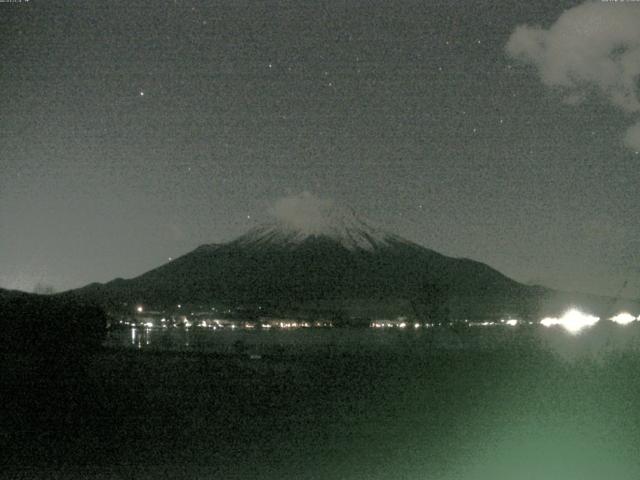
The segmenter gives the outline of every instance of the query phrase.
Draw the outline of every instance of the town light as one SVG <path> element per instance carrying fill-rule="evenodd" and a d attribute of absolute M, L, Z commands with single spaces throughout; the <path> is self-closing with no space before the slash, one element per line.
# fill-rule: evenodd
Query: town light
<path fill-rule="evenodd" d="M 558 325 L 562 327 L 570 333 L 575 334 L 579 333 L 584 328 L 593 326 L 599 321 L 598 317 L 593 316 L 583 313 L 576 309 L 569 309 L 561 318 L 547 317 L 541 320 L 541 324 L 546 327 Z"/>
<path fill-rule="evenodd" d="M 636 320 L 636 318 L 632 315 L 626 312 L 623 312 L 610 318 L 610 320 L 618 324 L 622 325 L 626 325 Z"/>

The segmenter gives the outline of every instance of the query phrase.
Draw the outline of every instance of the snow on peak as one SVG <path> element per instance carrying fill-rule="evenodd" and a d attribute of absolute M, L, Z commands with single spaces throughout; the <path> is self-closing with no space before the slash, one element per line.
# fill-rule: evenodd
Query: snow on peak
<path fill-rule="evenodd" d="M 336 205 L 333 201 L 319 198 L 307 192 L 298 195 L 282 199 L 277 202 L 270 212 L 274 219 L 273 221 L 255 228 L 239 239 L 244 243 L 269 243 L 296 244 L 313 237 L 319 237 L 328 238 L 338 242 L 344 247 L 351 250 L 359 249 L 372 250 L 377 247 L 389 245 L 389 240 L 399 240 L 395 236 L 384 231 L 358 216 L 350 209 Z"/>

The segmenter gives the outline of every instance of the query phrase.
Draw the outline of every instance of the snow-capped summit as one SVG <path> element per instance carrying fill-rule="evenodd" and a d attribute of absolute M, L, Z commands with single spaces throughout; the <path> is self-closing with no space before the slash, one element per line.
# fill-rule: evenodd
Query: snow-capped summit
<path fill-rule="evenodd" d="M 299 244 L 310 238 L 319 238 L 333 240 L 349 250 L 361 249 L 368 250 L 390 245 L 391 241 L 402 241 L 400 238 L 381 229 L 370 222 L 358 216 L 350 208 L 337 205 L 332 201 L 318 198 L 306 192 L 301 195 L 284 199 L 277 203 L 270 213 L 274 217 L 272 221 L 254 228 L 236 240 L 240 244 L 261 244 L 265 243 L 291 245 Z"/>
<path fill-rule="evenodd" d="M 273 220 L 228 243 L 203 245 L 169 262 L 132 279 L 117 279 L 106 284 L 94 284 L 62 294 L 85 303 L 94 303 L 119 311 L 129 305 L 144 304 L 166 306 L 182 304 L 204 305 L 221 303 L 255 315 L 301 315 L 310 318 L 374 318 L 379 315 L 410 316 L 430 322 L 457 319 L 479 319 L 512 317 L 529 318 L 536 316 L 556 316 L 569 304 L 591 305 L 593 314 L 604 316 L 614 303 L 604 298 L 563 294 L 543 288 L 520 284 L 484 264 L 467 259 L 451 258 L 392 234 L 359 217 L 351 210 L 307 193 L 282 200 L 271 210 Z M 633 302 L 623 309 L 638 309 Z"/>

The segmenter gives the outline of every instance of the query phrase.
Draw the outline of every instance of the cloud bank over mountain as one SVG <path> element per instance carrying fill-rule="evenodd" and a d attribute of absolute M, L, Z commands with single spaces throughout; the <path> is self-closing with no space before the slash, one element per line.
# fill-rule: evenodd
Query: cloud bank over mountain
<path fill-rule="evenodd" d="M 335 208 L 335 203 L 331 200 L 318 197 L 307 191 L 298 194 L 282 198 L 276 201 L 269 213 L 276 219 L 291 226 L 292 228 L 311 233 L 318 233 L 323 232 L 327 228 L 331 221 L 331 213 Z"/>
<path fill-rule="evenodd" d="M 587 2 L 566 11 L 547 29 L 538 26 L 521 25 L 516 28 L 510 37 L 506 46 L 506 54 L 536 67 L 543 85 L 562 89 L 568 103 L 576 105 L 589 95 L 595 94 L 605 98 L 623 113 L 636 116 L 636 123 L 627 130 L 622 139 L 625 145 L 635 151 L 640 151 L 640 118 L 636 114 L 640 114 L 640 4 L 629 3 Z"/>

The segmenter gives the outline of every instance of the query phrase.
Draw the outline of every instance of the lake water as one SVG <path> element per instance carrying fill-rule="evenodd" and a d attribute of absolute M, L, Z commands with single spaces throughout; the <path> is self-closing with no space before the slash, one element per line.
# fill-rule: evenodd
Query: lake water
<path fill-rule="evenodd" d="M 456 328 L 448 327 L 391 329 L 360 328 L 308 328 L 263 330 L 192 328 L 127 327 L 111 331 L 105 345 L 109 347 L 154 351 L 186 351 L 225 354 L 272 355 L 292 355 L 322 353 L 330 354 L 392 352 L 399 352 L 410 355 L 421 355 L 440 351 L 479 350 L 490 350 L 509 347 L 524 343 L 533 343 L 544 346 L 567 358 L 598 354 L 620 350 L 640 350 L 640 324 L 621 326 L 606 322 L 585 330 L 578 334 L 571 334 L 558 327 L 526 326 L 512 327 L 504 326 Z"/>
<path fill-rule="evenodd" d="M 463 340 L 450 329 L 438 329 L 417 331 L 396 329 L 382 330 L 374 329 L 312 328 L 257 330 L 234 329 L 216 330 L 196 327 L 188 328 L 156 328 L 134 327 L 116 330 L 110 333 L 107 342 L 107 346 L 131 349 L 151 350 L 192 351 L 215 353 L 243 353 L 265 355 L 276 354 L 323 353 L 338 353 L 372 351 L 401 348 L 415 350 L 437 347 L 438 348 L 458 349 L 472 343 L 478 348 L 489 341 L 489 332 L 479 335 L 468 336 Z"/>
<path fill-rule="evenodd" d="M 9 356 L 0 370 L 0 385 L 11 387 L 6 407 L 8 428 L 0 423 L 0 447 L 13 470 L 4 468 L 1 478 L 48 478 L 99 479 L 142 478 L 276 480 L 291 479 L 393 480 L 397 479 L 472 480 L 637 480 L 640 476 L 640 376 L 640 324 L 622 326 L 604 323 L 574 336 L 559 328 L 498 326 L 470 328 L 219 330 L 200 328 L 124 328 L 110 332 L 106 348 L 61 368 L 18 356 Z M 234 353 L 243 355 L 183 355 L 158 351 Z M 598 354 L 597 361 L 580 361 L 584 355 Z"/>

